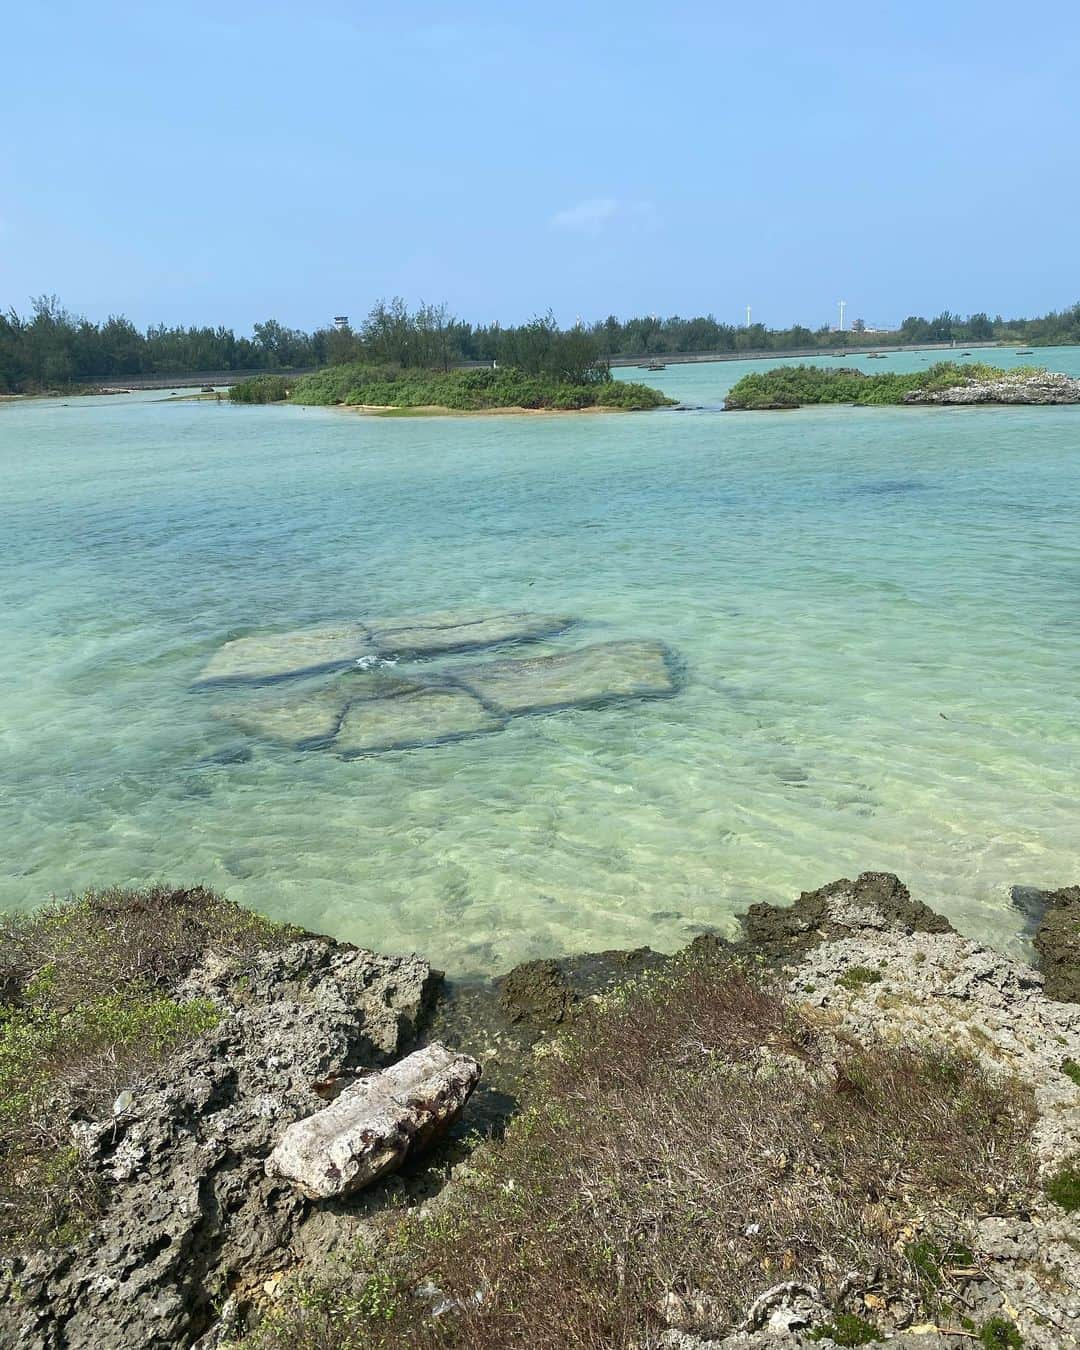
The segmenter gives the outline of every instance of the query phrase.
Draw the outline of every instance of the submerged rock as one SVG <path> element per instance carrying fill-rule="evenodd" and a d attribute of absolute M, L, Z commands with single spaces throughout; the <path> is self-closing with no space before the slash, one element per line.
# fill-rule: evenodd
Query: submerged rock
<path fill-rule="evenodd" d="M 354 622 L 308 628 L 285 633 L 252 635 L 229 641 L 210 658 L 197 681 L 198 685 L 238 682 L 255 683 L 342 668 L 375 653 L 365 627 Z"/>
<path fill-rule="evenodd" d="M 337 675 L 330 684 L 290 686 L 286 691 L 259 691 L 244 699 L 233 697 L 214 711 L 254 736 L 299 748 L 328 747 L 345 756 L 436 745 L 501 729 L 511 716 L 578 707 L 590 707 L 628 698 L 665 697 L 677 691 L 671 653 L 656 641 L 616 641 L 542 657 L 509 659 L 447 669 L 422 667 L 404 677 L 381 670 L 355 670 Z"/>
<path fill-rule="evenodd" d="M 353 704 L 376 703 L 420 690 L 423 686 L 382 671 L 350 671 L 334 677 L 331 683 L 313 687 L 305 682 L 299 686 L 291 685 L 286 690 L 260 691 L 222 705 L 215 710 L 215 716 L 229 719 L 242 729 L 257 737 L 301 748 L 310 748 L 328 743 L 337 735 L 346 711 Z"/>
<path fill-rule="evenodd" d="M 566 616 L 518 612 L 484 613 L 459 612 L 399 619 L 331 624 L 274 634 L 254 634 L 229 641 L 208 660 L 195 687 L 223 683 L 257 684 L 339 669 L 380 658 L 421 657 L 443 653 L 464 652 L 501 643 L 531 641 L 561 633 L 574 622 Z"/>
<path fill-rule="evenodd" d="M 447 673 L 494 708 L 511 714 L 590 706 L 626 698 L 655 697 L 673 694 L 677 688 L 667 648 L 661 642 L 628 640 L 603 643 L 565 653 L 532 658 L 512 659 L 457 669 Z"/>
<path fill-rule="evenodd" d="M 477 699 L 461 689 L 418 686 L 408 692 L 392 697 L 361 701 L 350 705 L 332 747 L 340 753 L 350 755 L 438 744 L 502 728 L 504 720 L 491 712 Z"/>
<path fill-rule="evenodd" d="M 440 1043 L 432 1043 L 388 1068 L 351 1084 L 327 1107 L 290 1126 L 266 1162 L 266 1175 L 287 1180 L 311 1200 L 352 1194 L 432 1144 L 459 1115 L 479 1079 L 482 1067 L 471 1057 L 453 1053 Z"/>
<path fill-rule="evenodd" d="M 316 690 L 291 690 L 289 694 L 272 698 L 262 696 L 216 709 L 213 715 L 231 720 L 239 728 L 257 737 L 296 746 L 310 745 L 330 741 L 337 733 L 348 699 L 345 689 L 340 684 Z"/>
<path fill-rule="evenodd" d="M 468 651 L 502 643 L 529 641 L 557 635 L 573 625 L 574 620 L 568 616 L 520 612 L 490 614 L 453 613 L 398 619 L 372 621 L 369 631 L 372 642 L 381 655 L 403 658 Z"/>

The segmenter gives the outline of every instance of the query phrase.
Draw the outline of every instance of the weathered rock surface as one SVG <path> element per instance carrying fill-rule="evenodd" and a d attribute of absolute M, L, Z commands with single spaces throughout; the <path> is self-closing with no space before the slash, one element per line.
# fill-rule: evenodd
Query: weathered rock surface
<path fill-rule="evenodd" d="M 459 1116 L 481 1075 L 481 1065 L 473 1058 L 454 1053 L 436 1041 L 394 1064 L 349 1085 L 329 1106 L 290 1125 L 266 1162 L 266 1175 L 290 1181 L 310 1200 L 345 1196 L 365 1186 L 430 1145 Z"/>
<path fill-rule="evenodd" d="M 418 687 L 395 696 L 353 702 L 345 713 L 332 747 L 341 754 L 351 755 L 437 744 L 500 729 L 506 721 L 465 690 L 447 687 Z"/>
<path fill-rule="evenodd" d="M 1045 977 L 1045 989 L 1049 998 L 1076 1003 L 1080 1001 L 1080 886 L 1073 886 L 1056 891 L 1043 893 L 1044 909 L 1034 940 L 1039 967 Z"/>
<path fill-rule="evenodd" d="M 985 380 L 971 380 L 966 384 L 943 390 L 914 390 L 903 395 L 904 404 L 948 406 L 984 404 L 1020 404 L 1043 405 L 1080 403 L 1080 380 L 1061 373 L 1042 371 L 1015 377 L 1004 370 L 1001 378 Z"/>
<path fill-rule="evenodd" d="M 850 930 L 849 920 L 853 918 L 859 928 L 866 927 L 868 915 L 876 915 L 877 926 L 909 933 L 947 933 L 953 931 L 949 921 L 919 901 L 912 899 L 908 890 L 894 874 L 870 872 L 861 874 L 855 881 L 842 879 L 812 892 L 805 892 L 789 907 L 761 903 L 750 906 L 743 919 L 747 947 L 770 960 L 790 960 L 823 943 L 847 935 Z M 702 938 L 698 943 L 707 943 L 712 939 Z"/>
<path fill-rule="evenodd" d="M 327 685 L 309 681 L 271 690 L 231 692 L 213 712 L 250 734 L 297 748 L 331 748 L 345 756 L 434 745 L 501 729 L 511 716 L 576 707 L 588 707 L 629 698 L 665 697 L 677 691 L 673 657 L 661 643 L 650 641 L 617 641 L 544 657 L 511 659 L 448 669 L 422 667 L 403 676 L 386 669 L 354 669 L 336 674 Z M 491 624 L 475 624 L 475 635 L 494 632 Z M 417 641 L 416 630 L 407 630 L 410 643 Z"/>
<path fill-rule="evenodd" d="M 561 633 L 574 622 L 566 616 L 517 612 L 489 613 L 466 612 L 418 616 L 411 618 L 330 624 L 273 634 L 255 634 L 231 640 L 209 659 L 196 685 L 270 682 L 297 676 L 346 668 L 359 662 L 467 651 L 510 641 L 525 642 Z"/>
<path fill-rule="evenodd" d="M 83 1126 L 77 1133 L 90 1170 L 107 1185 L 108 1203 L 94 1231 L 70 1248 L 21 1259 L 0 1280 L 0 1342 L 40 1350 L 74 1347 L 102 1350 L 188 1346 L 204 1331 L 234 1285 L 255 1284 L 289 1265 L 319 1213 L 289 1185 L 266 1175 L 263 1163 L 287 1125 L 326 1106 L 326 1097 L 361 1071 L 383 1065 L 408 1048 L 440 978 L 417 957 L 384 957 L 315 937 L 242 964 L 212 959 L 189 975 L 179 996 L 212 998 L 224 1012 L 220 1025 L 173 1058 L 151 1081 L 132 1085 L 131 1100 L 113 1120 Z"/>
<path fill-rule="evenodd" d="M 457 669 L 448 673 L 489 705 L 508 714 L 543 711 L 600 704 L 625 698 L 656 697 L 675 693 L 677 686 L 671 670 L 670 655 L 662 643 L 653 641 L 620 641 L 597 644 L 570 652 L 533 658 L 512 659 Z"/>
<path fill-rule="evenodd" d="M 210 658 L 199 679 L 198 684 L 241 682 L 255 683 L 341 668 L 375 653 L 366 628 L 360 624 L 346 623 L 319 626 L 280 634 L 260 634 L 242 637 L 228 642 Z"/>
<path fill-rule="evenodd" d="M 563 615 L 506 612 L 502 613 L 450 613 L 409 618 L 372 621 L 369 626 L 370 637 L 380 655 L 407 658 L 468 651 L 502 643 L 531 641 L 557 635 L 572 626 L 574 619 Z"/>

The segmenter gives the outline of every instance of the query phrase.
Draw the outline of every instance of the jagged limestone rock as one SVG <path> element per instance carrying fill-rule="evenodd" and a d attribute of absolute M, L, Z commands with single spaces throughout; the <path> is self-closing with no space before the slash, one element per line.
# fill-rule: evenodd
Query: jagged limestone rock
<path fill-rule="evenodd" d="M 386 1064 L 411 1049 L 441 978 L 416 956 L 384 956 L 311 935 L 279 951 L 234 958 L 210 953 L 171 993 L 178 999 L 209 999 L 221 1009 L 221 1021 L 145 1077 L 121 1113 L 83 1124 L 77 1136 L 88 1184 L 101 1184 L 106 1207 L 92 1228 L 62 1247 L 47 1247 L 0 1265 L 0 1345 L 37 1350 L 126 1350 L 188 1346 L 211 1325 L 241 1272 L 254 1287 L 287 1264 L 312 1211 L 299 1194 L 266 1176 L 263 1162 L 288 1125 L 323 1108 L 325 1086 Z"/>
<path fill-rule="evenodd" d="M 670 668 L 667 649 L 660 642 L 627 640 L 598 644 L 570 652 L 534 658 L 511 659 L 461 668 L 449 673 L 491 707 L 510 714 L 595 705 L 623 698 L 664 696 L 674 693 L 677 686 Z"/>
<path fill-rule="evenodd" d="M 355 622 L 325 625 L 277 634 L 256 634 L 229 641 L 211 657 L 202 671 L 197 685 L 234 682 L 254 683 L 342 668 L 375 653 L 365 627 Z"/>
<path fill-rule="evenodd" d="M 343 754 L 350 755 L 435 744 L 501 728 L 505 720 L 490 711 L 477 699 L 464 690 L 452 687 L 427 687 L 394 696 L 355 701 L 347 710 L 332 748 Z"/>
<path fill-rule="evenodd" d="M 423 1151 L 457 1118 L 479 1080 L 482 1066 L 473 1058 L 452 1052 L 437 1041 L 411 1054 L 398 1063 L 349 1085 L 329 1106 L 289 1126 L 266 1162 L 266 1175 L 287 1180 L 311 1200 L 350 1195 L 401 1164 L 408 1155 Z"/>
<path fill-rule="evenodd" d="M 521 612 L 491 613 L 449 613 L 372 621 L 369 630 L 374 645 L 381 654 L 401 657 L 422 656 L 465 651 L 511 641 L 529 641 L 558 634 L 572 625 L 573 619 L 567 616 Z"/>

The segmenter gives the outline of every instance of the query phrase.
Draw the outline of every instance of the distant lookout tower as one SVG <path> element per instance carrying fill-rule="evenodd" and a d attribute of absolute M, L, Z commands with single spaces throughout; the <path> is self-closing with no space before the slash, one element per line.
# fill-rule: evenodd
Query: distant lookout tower
<path fill-rule="evenodd" d="M 335 316 L 333 321 L 335 326 L 338 330 L 344 330 L 348 328 L 348 315 L 338 315 L 340 316 Z"/>

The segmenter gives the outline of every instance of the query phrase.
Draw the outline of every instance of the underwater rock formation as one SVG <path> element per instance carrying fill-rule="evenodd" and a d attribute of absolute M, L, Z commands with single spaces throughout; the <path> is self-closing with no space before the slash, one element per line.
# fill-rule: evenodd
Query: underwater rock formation
<path fill-rule="evenodd" d="M 469 651 L 503 642 L 530 641 L 559 634 L 573 623 L 565 616 L 516 612 L 478 614 L 466 612 L 397 619 L 332 624 L 275 634 L 254 634 L 229 641 L 208 661 L 195 685 L 231 683 L 263 683 L 346 668 L 357 663 Z"/>
<path fill-rule="evenodd" d="M 375 656 L 394 645 L 414 656 L 466 650 L 469 646 L 535 639 L 570 621 L 553 616 L 512 614 L 474 619 L 420 619 L 361 630 L 326 629 L 230 642 L 208 663 L 200 685 L 241 685 L 270 681 L 275 688 L 232 693 L 214 712 L 253 736 L 297 748 L 329 747 L 344 756 L 435 745 L 503 728 L 512 716 L 602 705 L 617 700 L 670 696 L 679 688 L 672 655 L 662 643 L 652 640 L 618 640 L 542 656 L 509 658 L 447 668 L 424 665 L 403 675 L 357 663 L 390 658 Z M 290 678 L 284 691 L 279 684 L 288 675 L 300 675 L 296 663 L 344 651 L 350 641 L 358 655 L 328 684 Z M 257 677 L 250 672 L 269 672 L 271 660 L 278 662 L 276 674 Z"/>

